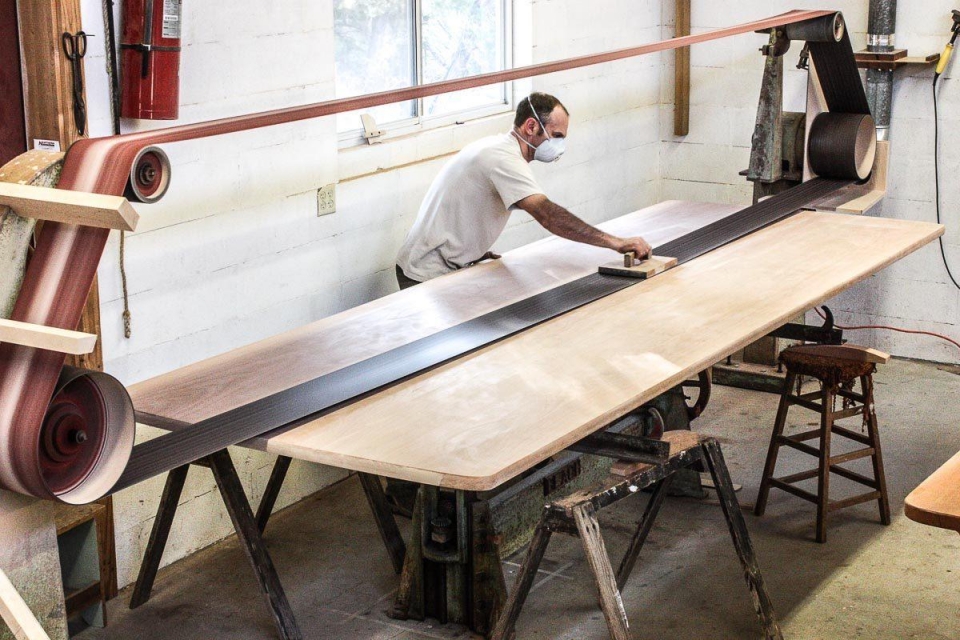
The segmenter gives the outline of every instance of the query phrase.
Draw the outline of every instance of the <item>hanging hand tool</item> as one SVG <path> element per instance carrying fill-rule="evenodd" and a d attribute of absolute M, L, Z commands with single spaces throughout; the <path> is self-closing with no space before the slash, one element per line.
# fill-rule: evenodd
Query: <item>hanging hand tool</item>
<path fill-rule="evenodd" d="M 61 36 L 63 51 L 71 63 L 73 82 L 73 108 L 75 125 L 79 136 L 84 136 L 86 123 L 86 109 L 84 95 L 82 60 L 85 56 L 87 45 L 87 34 L 82 30 L 74 34 L 63 32 Z"/>

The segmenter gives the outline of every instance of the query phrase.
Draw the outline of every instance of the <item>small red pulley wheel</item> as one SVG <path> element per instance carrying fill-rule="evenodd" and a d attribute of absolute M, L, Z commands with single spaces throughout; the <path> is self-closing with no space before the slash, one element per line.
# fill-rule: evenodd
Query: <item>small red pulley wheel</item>
<path fill-rule="evenodd" d="M 128 199 L 145 203 L 154 203 L 161 199 L 169 187 L 171 174 L 171 165 L 168 157 L 159 147 L 149 146 L 141 150 L 137 155 L 132 164 L 125 195 Z"/>

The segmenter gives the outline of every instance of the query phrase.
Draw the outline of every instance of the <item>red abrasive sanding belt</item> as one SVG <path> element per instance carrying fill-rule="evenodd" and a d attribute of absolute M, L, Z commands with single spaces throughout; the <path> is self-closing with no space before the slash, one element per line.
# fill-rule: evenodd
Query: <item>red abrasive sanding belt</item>
<path fill-rule="evenodd" d="M 692 45 L 698 43 L 838 15 L 832 11 L 797 11 L 758 21 L 631 48 L 380 93 L 147 132 L 75 142 L 68 151 L 58 188 L 79 191 L 122 196 L 139 153 L 149 146 L 225 134 L 313 118 L 573 69 Z M 96 498 L 101 483 L 85 488 L 82 482 L 70 492 L 50 485 L 44 476 L 40 458 L 42 429 L 64 362 L 63 354 L 5 343 L 0 345 L 0 487 L 43 498 L 85 502 Z M 109 231 L 47 221 L 24 279 L 11 319 L 65 329 L 76 329 L 108 236 Z M 97 467 L 109 469 L 107 476 L 119 475 L 126 463 L 130 450 L 115 446 L 95 460 Z"/>

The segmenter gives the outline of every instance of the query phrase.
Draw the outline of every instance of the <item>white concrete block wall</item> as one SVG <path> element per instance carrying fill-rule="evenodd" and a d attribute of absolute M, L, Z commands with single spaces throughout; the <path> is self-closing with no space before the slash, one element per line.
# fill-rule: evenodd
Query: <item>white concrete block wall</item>
<path fill-rule="evenodd" d="M 142 217 L 138 231 L 127 238 L 126 260 L 134 334 L 125 340 L 121 320 L 122 305 L 116 233 L 111 238 L 100 269 L 104 353 L 107 371 L 129 384 L 328 315 L 361 301 L 356 291 L 369 288 L 346 252 L 356 249 L 359 230 L 336 216 L 317 218 L 316 188 L 338 180 L 338 144 L 334 120 L 324 119 L 167 146 L 174 168 L 170 192 L 158 205 L 137 205 Z M 183 5 L 184 30 L 181 76 L 180 124 L 324 100 L 334 97 L 333 16 L 332 2 L 287 2 L 279 7 L 251 3 L 239 10 L 234 2 L 187 3 Z M 233 530 L 208 471 L 191 470 L 164 562 L 173 561 L 226 536 Z M 133 581 L 150 532 L 164 479 L 158 478 L 116 496 L 117 543 L 120 584 Z M 100 37 L 92 38 L 86 65 L 91 135 L 111 133 L 100 8 L 96 1 L 83 2 L 84 28 Z M 297 463 L 278 503 L 284 506 L 346 475 L 343 471 Z M 257 505 L 272 466 L 274 456 L 233 448 L 232 453 L 252 504 Z M 123 121 L 123 132 L 169 126 L 169 122 Z M 154 430 L 142 429 L 141 440 L 156 434 Z"/>
<path fill-rule="evenodd" d="M 942 333 L 956 340 L 960 338 L 959 320 L 960 293 L 948 280 L 938 246 L 934 244 L 892 267 L 855 290 L 834 300 L 834 304 L 848 324 L 867 325 L 882 324 Z M 891 135 L 891 183 L 887 198 L 875 214 L 887 217 L 931 221 L 935 219 L 933 171 L 934 127 L 931 87 L 932 69 L 900 70 L 895 80 Z M 956 126 L 960 117 L 960 86 L 957 82 L 958 67 L 954 63 L 940 81 L 940 158 L 943 221 L 946 225 L 945 248 L 955 277 L 960 278 L 960 187 L 953 178 L 960 156 L 956 148 L 960 138 Z M 942 0 L 927 2 L 901 2 L 898 12 L 897 43 L 915 54 L 940 52 L 949 36 L 950 11 L 958 6 Z M 960 351 L 948 344 L 928 337 L 880 331 L 864 331 L 855 334 L 894 354 L 952 363 L 960 362 Z"/>
<path fill-rule="evenodd" d="M 691 132 L 686 138 L 673 136 L 673 55 L 663 55 L 661 127 L 661 199 L 673 198 L 749 204 L 753 189 L 737 172 L 747 167 L 763 61 L 757 50 L 765 41 L 763 36 L 751 34 L 692 48 Z M 850 325 L 886 325 L 934 331 L 960 340 L 958 321 L 958 291 L 947 279 L 937 245 L 932 245 L 829 302 L 840 322 Z M 933 177 L 933 116 L 930 85 L 931 67 L 897 71 L 891 133 L 892 152 L 888 198 L 870 215 L 931 221 L 935 219 Z M 954 65 L 941 82 L 941 164 L 947 252 L 956 275 L 960 270 L 960 185 L 951 179 L 960 158 L 956 125 L 960 114 L 960 89 L 954 79 L 957 72 Z M 949 36 L 951 3 L 944 0 L 923 1 L 901 0 L 898 7 L 897 44 L 918 56 L 940 51 Z M 822 1 L 747 0 L 735 3 L 693 3 L 692 30 L 696 32 L 800 8 L 824 8 Z M 960 350 L 934 338 L 882 331 L 850 331 L 848 338 L 890 351 L 896 355 L 960 363 Z M 855 50 L 865 48 L 868 0 L 839 0 L 828 5 L 844 12 Z M 786 56 L 785 109 L 803 110 L 806 74 L 794 69 L 799 47 L 794 46 Z M 662 1 L 663 38 L 674 36 L 674 0 Z"/>
<path fill-rule="evenodd" d="M 141 207 L 141 228 L 127 238 L 127 262 L 134 333 L 129 341 L 122 336 L 117 236 L 111 239 L 100 270 L 106 368 L 128 384 L 352 307 L 395 290 L 393 258 L 433 177 L 451 154 L 478 137 L 508 130 L 513 115 L 505 113 L 466 123 L 393 138 L 379 145 L 340 149 L 332 118 L 167 147 L 175 168 L 172 190 L 160 204 Z M 519 98 L 532 89 L 556 93 L 572 112 L 568 152 L 560 164 L 533 167 L 551 197 L 591 222 L 600 222 L 667 198 L 748 203 L 751 187 L 737 174 L 747 163 L 762 65 L 760 36 L 751 34 L 694 48 L 691 134 L 681 139 L 672 135 L 673 53 L 668 53 L 540 77 L 514 85 Z M 289 1 L 268 10 L 255 3 L 212 2 L 186 3 L 180 122 L 191 122 L 326 99 L 334 95 L 332 2 Z M 673 1 L 514 0 L 514 64 L 521 65 L 627 46 L 673 36 Z M 957 336 L 958 293 L 947 285 L 935 248 L 928 248 L 831 303 L 843 320 L 931 329 Z M 879 214 L 908 219 L 932 219 L 929 71 L 898 75 L 893 131 L 894 149 L 890 195 Z M 190 475 L 165 562 L 173 561 L 230 533 L 230 525 L 207 471 L 194 469 Z M 155 479 L 117 496 L 117 526 L 121 584 L 133 580 L 153 519 L 163 480 Z M 939 49 L 946 35 L 950 5 L 936 0 L 934 10 L 901 1 L 899 42 L 922 54 Z M 693 30 L 701 31 L 819 2 L 749 2 L 694 4 Z M 102 38 L 93 38 L 86 65 L 92 135 L 110 134 Z M 856 337 L 898 354 L 957 362 L 957 353 L 928 339 L 878 332 Z M 296 463 L 279 502 L 282 507 L 345 475 L 343 471 Z M 252 503 L 260 499 L 273 456 L 239 449 L 232 451 Z M 952 128 L 960 114 L 952 76 L 943 84 L 944 175 L 958 160 Z M 507 250 L 547 235 L 528 215 L 516 214 L 495 249 Z M 867 0 L 834 3 L 846 14 L 857 48 L 864 44 Z M 803 109 L 804 74 L 789 68 L 798 51 L 788 56 L 786 108 Z M 316 188 L 337 182 L 337 214 L 317 218 Z M 956 227 L 959 186 L 947 179 L 943 195 L 948 226 Z M 101 34 L 99 3 L 84 0 L 84 27 Z M 948 250 L 960 262 L 960 235 L 948 231 Z M 124 122 L 125 131 L 165 123 Z M 142 438 L 158 433 L 144 428 Z"/>
<path fill-rule="evenodd" d="M 533 78 L 532 89 L 555 94 L 571 112 L 571 122 L 566 154 L 557 165 L 534 164 L 534 171 L 549 196 L 589 222 L 598 223 L 657 202 L 659 195 L 659 53 L 648 56 Z M 657 41 L 660 37 L 660 6 L 655 2 L 633 2 L 625 0 L 603 0 L 587 3 L 577 0 L 533 0 L 531 17 L 533 38 L 532 64 Z M 505 250 L 548 235 L 529 215 L 517 214 L 494 248 Z"/>
<path fill-rule="evenodd" d="M 174 167 L 171 190 L 159 204 L 137 207 L 142 217 L 138 231 L 126 237 L 126 261 L 133 325 L 131 339 L 123 338 L 118 235 L 111 236 L 100 270 L 104 354 L 108 371 L 129 384 L 306 323 L 395 291 L 394 258 L 433 177 L 451 154 L 478 137 L 509 130 L 512 112 L 392 139 L 375 146 L 340 149 L 333 118 L 166 146 Z M 279 4 L 210 2 L 184 2 L 180 124 L 324 100 L 334 97 L 333 2 L 290 0 Z M 560 164 L 534 168 L 549 195 L 592 222 L 600 222 L 657 202 L 660 176 L 660 59 L 655 56 L 516 83 L 518 97 L 532 89 L 555 92 L 573 113 L 568 152 Z M 514 0 L 514 64 L 521 65 L 660 39 L 660 3 L 604 0 L 589 7 L 575 0 Z M 232 528 L 208 471 L 196 468 L 190 472 L 164 561 L 170 563 L 231 533 Z M 116 496 L 117 545 L 121 585 L 134 580 L 154 519 L 164 479 L 156 478 Z M 91 135 L 111 134 L 102 37 L 93 38 L 86 62 Z M 282 507 L 346 475 L 343 471 L 295 462 L 277 506 Z M 231 451 L 252 505 L 260 499 L 274 456 L 236 448 Z M 528 215 L 518 213 L 496 248 L 504 251 L 547 235 Z M 317 217 L 316 189 L 337 182 L 337 214 Z M 83 0 L 84 29 L 99 36 L 103 32 L 99 2 Z M 169 126 L 165 122 L 123 121 L 123 132 Z M 159 431 L 143 427 L 140 439 L 155 437 Z"/>
<path fill-rule="evenodd" d="M 663 101 L 660 120 L 661 128 L 662 198 L 732 203 L 750 203 L 753 188 L 738 173 L 748 166 L 751 141 L 764 62 L 758 50 L 767 41 L 765 36 L 751 33 L 691 47 L 690 133 L 684 137 L 673 136 L 674 72 L 674 53 L 664 53 L 661 80 Z M 797 8 L 823 8 L 823 2 L 765 2 L 749 0 L 744 2 L 708 4 L 694 3 L 691 15 L 691 32 L 697 34 L 720 27 L 758 19 Z M 805 109 L 806 73 L 794 69 L 801 46 L 794 45 L 785 57 L 784 109 L 800 111 Z M 856 48 L 863 48 L 867 0 L 851 0 L 830 4 L 831 8 L 842 10 L 849 21 Z M 662 38 L 674 37 L 675 29 L 675 2 L 664 0 Z"/>

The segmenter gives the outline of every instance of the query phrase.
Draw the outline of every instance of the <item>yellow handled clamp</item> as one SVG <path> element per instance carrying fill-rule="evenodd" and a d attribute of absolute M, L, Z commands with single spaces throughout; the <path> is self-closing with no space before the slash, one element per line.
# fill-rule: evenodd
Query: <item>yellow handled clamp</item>
<path fill-rule="evenodd" d="M 945 48 L 941 56 L 936 69 L 936 75 L 942 75 L 948 65 L 954 49 L 954 43 L 948 43 Z"/>
<path fill-rule="evenodd" d="M 952 10 L 952 16 L 954 24 L 951 30 L 951 38 L 944 50 L 937 66 L 935 75 L 939 77 L 946 69 L 952 56 L 955 44 L 957 39 L 960 34 L 960 11 Z"/>

